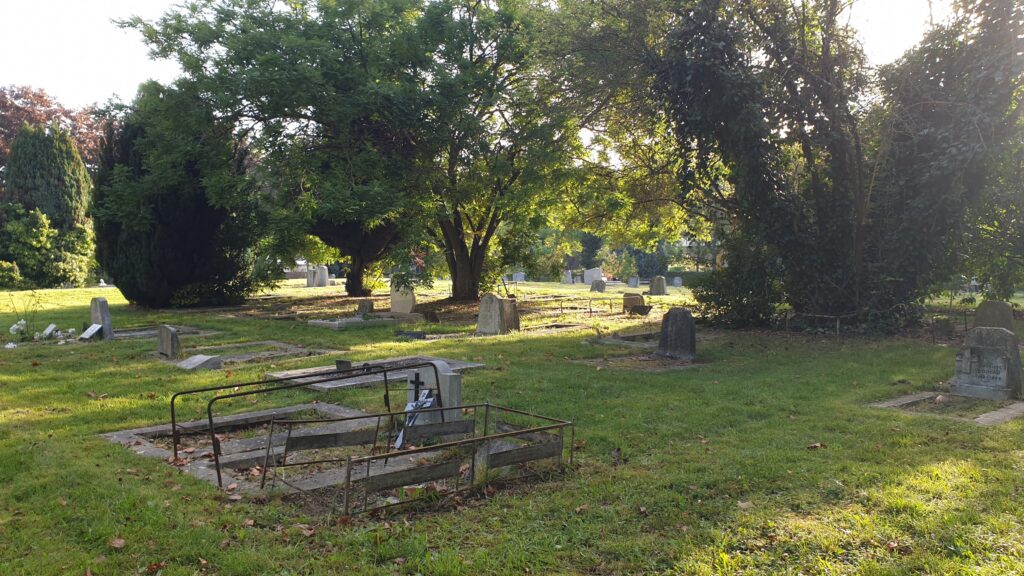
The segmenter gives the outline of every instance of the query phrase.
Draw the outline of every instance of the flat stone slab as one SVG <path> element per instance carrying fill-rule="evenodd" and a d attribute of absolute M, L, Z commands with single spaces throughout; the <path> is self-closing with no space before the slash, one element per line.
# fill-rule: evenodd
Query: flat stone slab
<path fill-rule="evenodd" d="M 1001 424 L 1024 416 L 1024 402 L 1017 402 L 997 410 L 981 415 L 974 419 L 974 422 L 980 425 L 989 426 Z"/>
<path fill-rule="evenodd" d="M 351 328 L 361 328 L 385 325 L 394 325 L 406 323 L 420 323 L 425 321 L 424 315 L 417 313 L 388 313 L 374 313 L 363 316 L 346 317 L 333 319 L 317 319 L 307 321 L 310 326 L 322 327 L 337 330 L 343 330 Z"/>
<path fill-rule="evenodd" d="M 189 357 L 177 363 L 176 366 L 181 369 L 188 371 L 203 370 L 211 370 L 220 369 L 224 363 L 221 356 L 197 354 Z"/>
<path fill-rule="evenodd" d="M 926 391 L 906 395 L 891 399 L 869 404 L 870 407 L 881 408 L 897 408 L 902 406 L 919 402 L 938 396 L 939 392 Z"/>
<path fill-rule="evenodd" d="M 220 345 L 197 347 L 182 351 L 183 354 L 193 354 L 184 361 L 173 361 L 177 367 L 188 370 L 203 369 L 218 369 L 225 365 L 230 365 L 281 359 L 318 356 L 330 354 L 342 354 L 342 351 L 322 350 L 303 347 L 276 341 L 266 341 L 244 342 Z M 247 347 L 261 347 L 269 348 L 265 350 L 232 354 L 230 350 Z M 200 357 L 219 359 L 220 366 L 215 360 L 210 360 L 205 365 L 206 360 L 199 360 Z"/>
<path fill-rule="evenodd" d="M 160 325 L 153 325 L 119 329 L 114 329 L 114 339 L 156 339 L 158 336 Z M 205 330 L 189 326 L 175 325 L 167 325 L 176 330 L 179 336 L 187 335 L 194 336 L 207 336 L 219 334 L 219 332 L 211 330 Z"/>
<path fill-rule="evenodd" d="M 337 370 L 336 365 L 325 366 L 267 373 L 267 378 L 295 378 L 293 382 L 310 383 L 308 387 L 313 390 L 323 391 L 370 386 L 384 381 L 383 374 L 378 373 L 332 381 L 322 381 L 332 372 Z M 454 372 L 461 373 L 466 370 L 483 367 L 484 364 L 430 356 L 411 356 L 364 362 L 353 362 L 353 367 L 358 367 L 367 364 L 371 366 L 387 366 L 399 369 L 388 373 L 388 380 L 400 380 L 411 376 L 411 371 L 400 370 L 403 365 L 410 365 L 433 361 L 445 361 Z"/>

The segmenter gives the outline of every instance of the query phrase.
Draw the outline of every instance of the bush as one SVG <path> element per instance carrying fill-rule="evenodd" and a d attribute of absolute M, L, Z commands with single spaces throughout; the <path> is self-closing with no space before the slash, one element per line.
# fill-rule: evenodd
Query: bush
<path fill-rule="evenodd" d="M 38 209 L 48 217 L 52 225 L 62 232 L 88 225 L 87 211 L 90 198 L 91 182 L 87 170 L 69 133 L 55 124 L 48 126 L 32 126 L 25 124 L 13 142 L 5 169 L 6 175 L 6 196 L 3 200 L 18 203 L 29 209 Z"/>
<path fill-rule="evenodd" d="M 91 254 L 93 243 L 91 229 L 77 226 L 62 234 L 51 226 L 49 218 L 38 209 L 29 210 L 18 204 L 0 204 L 0 259 L 17 264 L 23 280 L 37 287 L 58 287 L 68 285 L 82 286 L 94 264 Z"/>
<path fill-rule="evenodd" d="M 736 327 L 766 326 L 770 323 L 784 299 L 781 278 L 781 270 L 776 257 L 763 247 L 744 238 L 734 238 L 726 243 L 727 266 L 700 277 L 693 289 L 698 312 L 712 323 Z"/>
<path fill-rule="evenodd" d="M 97 171 L 94 210 L 98 261 L 130 302 L 152 307 L 177 306 L 207 306 L 237 303 L 260 288 L 264 279 L 255 277 L 256 249 L 262 235 L 255 188 L 245 172 L 248 158 L 244 147 L 234 139 L 231 124 L 218 121 L 197 96 L 152 82 L 144 85 L 132 107 L 108 130 Z"/>
<path fill-rule="evenodd" d="M 22 283 L 22 277 L 17 263 L 3 260 L 0 260 L 0 288 L 7 288 L 12 289 L 21 287 Z"/>

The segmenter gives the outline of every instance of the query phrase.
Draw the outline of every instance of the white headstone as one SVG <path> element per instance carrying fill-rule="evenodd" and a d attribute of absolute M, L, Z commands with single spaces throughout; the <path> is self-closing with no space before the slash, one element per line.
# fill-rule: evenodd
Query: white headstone
<path fill-rule="evenodd" d="M 525 282 L 526 280 L 526 276 L 525 272 L 515 272 L 512 276 L 512 280 L 515 282 Z"/>
<path fill-rule="evenodd" d="M 316 267 L 314 271 L 314 287 L 325 287 L 329 285 L 329 277 L 328 268 L 322 265 Z"/>
<path fill-rule="evenodd" d="M 307 267 L 306 271 L 306 275 L 307 287 L 314 287 L 316 282 L 316 269 L 311 267 Z"/>
<path fill-rule="evenodd" d="M 602 271 L 600 267 L 584 270 L 583 283 L 588 285 L 592 285 L 594 280 L 600 279 L 603 280 L 604 276 Z"/>
<path fill-rule="evenodd" d="M 476 333 L 484 335 L 493 335 L 506 334 L 512 331 L 519 331 L 520 325 L 516 299 L 504 299 L 491 294 L 486 294 L 481 300 Z"/>
<path fill-rule="evenodd" d="M 566 284 L 573 284 L 573 278 L 572 271 L 568 270 L 565 270 L 562 277 L 561 283 Z"/>
<path fill-rule="evenodd" d="M 50 338 L 57 329 L 57 325 L 51 323 L 46 327 L 42 333 L 43 339 Z"/>
<path fill-rule="evenodd" d="M 90 310 L 91 314 L 91 324 L 98 324 L 102 326 L 102 337 L 105 339 L 112 339 L 114 335 L 112 324 L 112 318 L 110 313 L 108 304 L 106 299 L 97 297 L 91 300 Z"/>
<path fill-rule="evenodd" d="M 638 288 L 640 283 L 640 281 L 639 277 L 633 276 L 635 277 L 630 277 L 628 280 L 628 286 L 631 288 Z"/>
<path fill-rule="evenodd" d="M 391 291 L 391 311 L 396 313 L 405 314 L 412 313 L 415 307 L 416 303 L 415 295 L 413 291 L 406 289 L 398 289 L 397 285 L 392 282 Z"/>
<path fill-rule="evenodd" d="M 678 277 L 673 277 L 672 283 L 674 287 L 682 287 L 683 283 L 682 282 L 682 278 L 677 276 Z"/>
<path fill-rule="evenodd" d="M 430 363 L 437 367 L 437 376 L 439 383 L 441 398 L 441 407 L 456 406 L 462 406 L 462 379 L 461 374 L 455 373 L 445 361 L 435 360 Z M 435 378 L 435 371 L 430 368 L 418 368 L 413 372 L 418 374 L 422 384 L 421 389 L 435 390 L 437 386 Z M 440 411 L 436 412 L 420 414 L 417 420 L 417 425 L 441 422 Z M 460 408 L 450 410 L 444 410 L 444 421 L 448 422 L 460 420 L 463 418 Z M 409 384 L 407 393 L 408 401 L 412 402 L 414 398 L 413 386 Z"/>
<path fill-rule="evenodd" d="M 98 340 L 102 338 L 102 330 L 103 328 L 101 324 L 93 324 L 82 332 L 78 339 L 84 341 Z"/>

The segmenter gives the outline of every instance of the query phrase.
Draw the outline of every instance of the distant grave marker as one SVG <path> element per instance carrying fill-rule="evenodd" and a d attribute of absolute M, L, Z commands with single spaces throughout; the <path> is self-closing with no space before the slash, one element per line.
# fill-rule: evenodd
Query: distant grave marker
<path fill-rule="evenodd" d="M 657 355 L 680 360 L 691 361 L 696 360 L 696 332 L 694 320 L 689 310 L 681 308 L 672 308 L 663 317 L 658 346 Z"/>

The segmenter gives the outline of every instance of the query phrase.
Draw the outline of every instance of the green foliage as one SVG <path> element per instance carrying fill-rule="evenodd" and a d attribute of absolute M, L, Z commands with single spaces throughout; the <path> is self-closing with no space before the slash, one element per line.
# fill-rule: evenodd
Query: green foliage
<path fill-rule="evenodd" d="M 91 190 L 91 179 L 70 135 L 56 124 L 45 126 L 33 126 L 25 124 L 12 144 L 5 171 L 6 179 L 6 193 L 0 200 L 17 202 L 30 209 L 37 208 L 46 215 L 57 229 L 64 231 L 88 225 L 87 213 Z"/>
<path fill-rule="evenodd" d="M 202 101 L 185 88 L 164 87 L 152 82 L 143 85 L 134 104 L 116 119 L 104 142 L 98 174 L 94 211 L 99 261 L 129 301 L 151 307 L 213 305 L 238 302 L 258 289 L 267 278 L 254 276 L 255 248 L 260 240 L 260 222 L 255 188 L 245 172 L 247 152 L 234 137 L 231 126 L 218 120 Z"/>
<path fill-rule="evenodd" d="M 20 287 L 23 281 L 19 268 L 16 262 L 0 260 L 0 288 L 11 289 Z"/>
<path fill-rule="evenodd" d="M 93 239 L 90 229 L 78 227 L 62 233 L 51 226 L 49 218 L 38 209 L 27 210 L 19 204 L 0 204 L 0 260 L 16 264 L 21 277 L 29 284 L 38 287 L 82 286 L 94 266 L 92 255 Z"/>
<path fill-rule="evenodd" d="M 986 157 L 1003 146 L 1021 111 L 1020 91 L 1024 62 L 1020 57 L 1024 27 L 1024 5 L 1000 1 L 967 2 L 957 19 L 928 33 L 923 42 L 894 65 L 883 70 L 877 85 L 871 85 L 854 32 L 842 23 L 843 4 L 832 1 L 785 2 L 769 0 L 752 9 L 740 1 L 706 2 L 682 13 L 654 67 L 681 153 L 687 159 L 681 174 L 684 186 L 707 195 L 705 203 L 728 209 L 743 236 L 771 247 L 782 260 L 786 299 L 800 313 L 852 316 L 866 322 L 896 322 L 940 280 L 952 273 L 951 243 Z M 862 103 L 876 89 L 883 95 L 877 106 L 864 114 Z"/>
<path fill-rule="evenodd" d="M 723 245 L 727 255 L 726 265 L 698 278 L 693 289 L 699 314 L 713 323 L 736 327 L 766 326 L 771 323 L 784 299 L 784 294 L 781 280 L 782 272 L 778 257 L 768 248 L 748 238 L 732 237 Z"/>
<path fill-rule="evenodd" d="M 636 275 L 638 270 L 635 258 L 627 249 L 614 250 L 606 247 L 599 252 L 600 265 L 604 273 L 622 281 Z"/>

